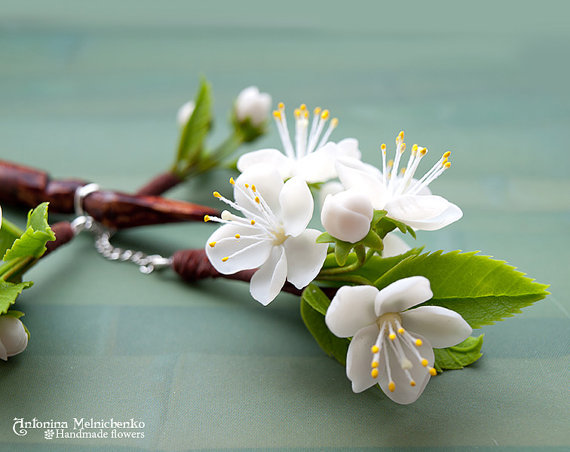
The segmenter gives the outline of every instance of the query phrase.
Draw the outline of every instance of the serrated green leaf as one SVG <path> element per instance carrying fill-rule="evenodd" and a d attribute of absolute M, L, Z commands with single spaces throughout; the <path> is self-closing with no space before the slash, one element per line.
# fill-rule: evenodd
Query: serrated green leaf
<path fill-rule="evenodd" d="M 434 297 L 424 304 L 441 306 L 457 312 L 474 328 L 493 323 L 521 312 L 521 309 L 543 298 L 548 294 L 546 285 L 537 283 L 503 261 L 494 260 L 487 256 L 480 256 L 475 252 L 463 253 L 456 251 L 444 254 L 440 251 L 409 257 L 400 262 L 374 282 L 375 286 L 381 289 L 402 278 L 420 275 L 429 278 Z"/>
<path fill-rule="evenodd" d="M 324 232 L 318 236 L 316 240 L 317 243 L 335 243 L 336 241 L 336 239 L 328 233 L 326 232 Z"/>
<path fill-rule="evenodd" d="M 32 286 L 33 282 L 12 283 L 0 280 L 0 314 L 4 314 L 8 311 L 9 307 L 13 304 L 18 296 L 23 290 Z"/>
<path fill-rule="evenodd" d="M 311 307 L 322 315 L 326 315 L 326 312 L 331 302 L 329 298 L 325 294 L 317 285 L 311 283 L 303 290 L 302 297 Z"/>
<path fill-rule="evenodd" d="M 7 250 L 12 247 L 14 241 L 22 235 L 24 231 L 23 231 L 15 225 L 3 218 L 2 223 L 0 230 L 0 256 L 4 256 Z"/>
<path fill-rule="evenodd" d="M 482 355 L 481 350 L 483 342 L 483 335 L 476 337 L 471 336 L 459 344 L 455 346 L 442 349 L 434 349 L 435 360 L 434 367 L 437 371 L 461 369 L 477 361 Z"/>
<path fill-rule="evenodd" d="M 14 241 L 11 248 L 7 250 L 2 259 L 6 262 L 19 258 L 39 258 L 46 250 L 45 244 L 49 241 L 55 240 L 55 236 L 48 223 L 47 218 L 48 203 L 43 203 L 29 212 L 26 230 L 20 237 Z"/>
<path fill-rule="evenodd" d="M 175 167 L 178 172 L 182 172 L 189 167 L 197 163 L 203 148 L 204 141 L 210 129 L 212 121 L 212 103 L 211 86 L 206 80 L 202 80 L 195 100 L 195 107 L 188 121 L 182 129 L 181 137 L 179 143 Z"/>
<path fill-rule="evenodd" d="M 346 262 L 348 256 L 353 246 L 353 244 L 336 240 L 335 249 L 335 257 L 337 262 L 339 266 L 344 266 Z"/>
<path fill-rule="evenodd" d="M 375 226 L 382 218 L 386 216 L 387 212 L 386 210 L 374 210 L 373 217 L 371 223 L 372 226 Z"/>
<path fill-rule="evenodd" d="M 311 307 L 303 296 L 300 307 L 302 318 L 308 330 L 315 339 L 318 344 L 325 353 L 344 365 L 346 364 L 346 356 L 349 344 L 349 340 L 336 337 L 327 327 L 325 322 L 325 318 L 322 314 Z"/>

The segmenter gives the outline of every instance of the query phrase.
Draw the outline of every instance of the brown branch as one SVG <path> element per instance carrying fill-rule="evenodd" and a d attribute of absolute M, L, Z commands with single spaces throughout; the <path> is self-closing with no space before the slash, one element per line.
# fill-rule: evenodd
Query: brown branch
<path fill-rule="evenodd" d="M 138 190 L 135 194 L 142 196 L 158 196 L 169 190 L 184 181 L 176 175 L 169 171 L 164 173 L 160 174 L 154 178 L 145 185 Z"/>

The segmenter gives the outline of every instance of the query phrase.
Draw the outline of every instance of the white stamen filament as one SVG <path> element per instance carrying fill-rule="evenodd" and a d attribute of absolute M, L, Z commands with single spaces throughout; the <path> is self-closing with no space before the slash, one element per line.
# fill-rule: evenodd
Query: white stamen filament
<path fill-rule="evenodd" d="M 318 148 L 322 147 L 326 143 L 332 132 L 336 127 L 337 123 L 337 122 L 334 117 L 331 121 L 327 130 L 323 136 L 317 147 Z"/>

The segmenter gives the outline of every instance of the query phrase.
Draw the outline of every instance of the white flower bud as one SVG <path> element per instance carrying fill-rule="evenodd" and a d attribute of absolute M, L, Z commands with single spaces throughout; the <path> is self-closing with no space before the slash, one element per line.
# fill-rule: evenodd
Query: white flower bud
<path fill-rule="evenodd" d="M 180 126 L 180 127 L 184 127 L 190 118 L 195 108 L 195 103 L 192 101 L 188 101 L 188 102 L 182 105 L 179 109 L 177 115 L 177 121 Z"/>
<path fill-rule="evenodd" d="M 370 229 L 370 223 L 373 217 L 373 207 L 368 197 L 356 191 L 349 190 L 333 195 L 329 195 L 325 200 L 321 213 L 321 221 L 327 232 L 337 239 L 347 242 L 354 243 L 363 239 L 368 233 Z"/>
<path fill-rule="evenodd" d="M 28 342 L 28 336 L 22 323 L 19 319 L 8 315 L 0 316 L 0 359 L 7 360 L 7 358 L 18 354 L 26 349 Z"/>
<path fill-rule="evenodd" d="M 253 126 L 260 126 L 268 119 L 272 100 L 270 95 L 266 93 L 261 93 L 257 87 L 251 86 L 241 91 L 236 100 L 235 107 L 236 116 L 238 121 L 242 122 L 249 118 Z"/>

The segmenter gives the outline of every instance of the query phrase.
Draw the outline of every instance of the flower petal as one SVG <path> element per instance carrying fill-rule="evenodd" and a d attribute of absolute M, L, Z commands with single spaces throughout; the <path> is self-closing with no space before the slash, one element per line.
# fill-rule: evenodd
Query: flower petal
<path fill-rule="evenodd" d="M 409 308 L 424 302 L 432 298 L 433 294 L 430 288 L 430 284 L 428 279 L 422 276 L 413 276 L 396 281 L 383 289 L 377 294 L 375 301 L 375 311 L 378 318 L 387 313 L 395 313 L 404 311 Z"/>
<path fill-rule="evenodd" d="M 274 246 L 268 259 L 253 276 L 250 283 L 250 292 L 253 298 L 258 301 L 264 306 L 268 304 L 278 295 L 284 284 L 286 279 L 287 265 L 287 260 L 283 246 Z"/>
<path fill-rule="evenodd" d="M 308 229 L 296 237 L 290 237 L 284 243 L 284 247 L 287 260 L 287 280 L 299 289 L 308 285 L 317 275 L 322 267 L 327 254 L 328 244 L 324 243 L 316 243 L 316 239 L 321 234 L 320 230 Z"/>
<path fill-rule="evenodd" d="M 309 188 L 304 180 L 300 177 L 296 176 L 288 180 L 284 185 L 279 195 L 280 213 L 285 235 L 296 236 L 302 233 L 308 225 L 313 213 L 314 202 Z"/>
<path fill-rule="evenodd" d="M 405 253 L 411 249 L 404 240 L 399 237 L 396 232 L 391 232 L 386 235 L 383 240 L 384 247 L 382 251 L 382 257 L 385 258 L 396 256 Z"/>
<path fill-rule="evenodd" d="M 215 269 L 221 273 L 226 274 L 232 274 L 242 270 L 256 268 L 263 264 L 269 257 L 272 247 L 272 241 L 268 238 L 258 237 L 263 233 L 260 229 L 243 225 L 231 224 L 225 224 L 219 228 L 211 235 L 206 244 L 205 248 L 206 254 Z M 235 238 L 237 233 L 239 238 Z M 224 261 L 225 257 L 230 257 Z"/>
<path fill-rule="evenodd" d="M 0 350 L 0 358 L 6 360 L 8 357 L 16 355 L 20 353 L 26 349 L 28 342 L 28 336 L 22 322 L 18 318 L 6 315 L 0 317 L 0 342 L 2 345 L 3 350 Z"/>
<path fill-rule="evenodd" d="M 462 212 L 460 208 L 440 196 L 432 195 L 402 195 L 388 202 L 385 207 L 390 217 L 403 222 L 408 225 L 417 229 L 424 230 L 437 230 L 461 218 Z"/>
<path fill-rule="evenodd" d="M 354 159 L 359 160 L 361 159 L 361 153 L 358 146 L 359 146 L 358 140 L 354 138 L 345 138 L 337 143 L 339 151 L 337 157 L 342 157 Z"/>
<path fill-rule="evenodd" d="M 376 169 L 359 161 L 352 159 L 348 159 L 338 158 L 336 165 L 336 169 L 340 180 L 346 189 L 354 189 L 359 191 L 367 196 L 376 210 L 384 209 L 387 198 L 387 193 L 381 178 L 380 172 Z"/>
<path fill-rule="evenodd" d="M 278 171 L 282 179 L 292 177 L 294 168 L 293 169 L 292 161 L 277 149 L 263 149 L 260 150 L 249 152 L 240 157 L 237 162 L 237 167 L 240 172 L 243 172 L 259 164 L 264 164 L 269 166 Z"/>
<path fill-rule="evenodd" d="M 326 198 L 321 211 L 321 223 L 329 234 L 336 238 L 346 242 L 355 243 L 363 239 L 370 232 L 370 223 L 373 217 L 373 209 L 371 204 L 369 198 L 358 191 L 351 189 Z"/>
<path fill-rule="evenodd" d="M 383 341 L 382 346 L 388 353 L 388 358 L 389 362 L 386 362 L 384 350 L 380 350 L 380 359 L 378 369 L 379 372 L 377 380 L 383 392 L 393 401 L 400 404 L 409 404 L 417 400 L 425 388 L 430 378 L 428 367 L 433 366 L 434 360 L 434 356 L 432 348 L 428 340 L 418 335 L 414 336 L 422 340 L 422 345 L 418 347 L 414 345 L 407 346 L 405 343 L 401 342 L 405 357 L 410 361 L 412 367 L 408 370 L 415 386 L 410 385 L 410 380 L 403 369 L 394 349 L 389 340 Z M 415 347 L 421 358 L 425 358 L 428 362 L 428 366 L 422 366 L 420 358 L 412 351 L 411 347 Z M 393 393 L 389 388 L 390 380 L 388 377 L 387 365 L 390 365 L 390 376 L 395 385 Z"/>
<path fill-rule="evenodd" d="M 377 316 L 374 309 L 375 299 L 379 291 L 373 286 L 361 285 L 363 286 L 343 286 L 338 290 L 327 311 L 325 319 L 327 326 L 332 333 L 339 337 L 348 337 L 353 336 L 362 328 L 375 323 Z"/>
<path fill-rule="evenodd" d="M 472 329 L 466 321 L 457 312 L 438 306 L 423 306 L 401 313 L 402 326 L 409 331 L 426 337 L 434 348 L 443 348 L 453 346 L 463 341 L 472 333 Z"/>
<path fill-rule="evenodd" d="M 254 185 L 274 214 L 278 213 L 280 208 L 279 199 L 279 195 L 284 185 L 281 177 L 276 169 L 266 164 L 257 164 L 246 170 L 236 179 L 234 189 L 234 198 L 237 204 L 253 212 L 258 212 L 258 207 L 254 200 L 255 196 L 252 193 L 251 186 Z M 245 184 L 248 184 L 249 188 L 245 188 Z"/>
<path fill-rule="evenodd" d="M 324 182 L 336 177 L 337 176 L 335 165 L 339 150 L 335 143 L 329 142 L 317 150 L 306 155 L 297 162 L 297 174 L 310 183 Z"/>
<path fill-rule="evenodd" d="M 377 340 L 379 332 L 377 324 L 373 324 L 359 330 L 354 336 L 349 346 L 346 359 L 346 369 L 347 377 L 351 380 L 353 393 L 359 393 L 375 385 L 378 381 L 371 376 L 371 363 L 372 359 L 371 348 Z"/>

